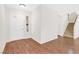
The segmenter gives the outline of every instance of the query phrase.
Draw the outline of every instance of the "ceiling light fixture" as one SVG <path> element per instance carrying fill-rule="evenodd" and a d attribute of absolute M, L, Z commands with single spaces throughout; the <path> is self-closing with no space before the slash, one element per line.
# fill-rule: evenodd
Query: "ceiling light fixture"
<path fill-rule="evenodd" d="M 19 4 L 20 7 L 26 7 L 26 5 L 24 4 Z"/>

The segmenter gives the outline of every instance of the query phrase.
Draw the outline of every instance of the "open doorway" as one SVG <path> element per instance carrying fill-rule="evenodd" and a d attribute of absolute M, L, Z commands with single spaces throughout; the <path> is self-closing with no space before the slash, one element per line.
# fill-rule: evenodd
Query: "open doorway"
<path fill-rule="evenodd" d="M 64 36 L 64 37 L 68 37 L 73 38 L 74 30 L 74 25 L 76 20 L 78 16 L 76 12 L 72 12 L 71 14 L 68 14 L 68 25 L 65 31 Z"/>

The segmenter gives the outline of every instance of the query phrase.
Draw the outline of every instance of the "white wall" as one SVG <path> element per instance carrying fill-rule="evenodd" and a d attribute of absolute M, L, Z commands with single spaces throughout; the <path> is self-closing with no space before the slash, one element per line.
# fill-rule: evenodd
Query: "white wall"
<path fill-rule="evenodd" d="M 61 35 L 62 36 L 66 28 L 67 25 L 67 21 L 66 21 L 67 20 L 67 13 L 66 13 L 66 9 L 64 8 L 64 6 L 61 5 L 59 6 L 59 5 L 41 5 L 41 43 L 44 43 L 48 41 L 53 40 L 57 38 L 57 35 Z M 62 8 L 61 10 L 60 8 Z M 63 13 L 61 13 L 62 11 Z M 59 7 L 61 7 L 59 8 Z M 62 10 L 63 9 L 63 10 Z"/>
<path fill-rule="evenodd" d="M 32 11 L 31 16 L 31 26 L 32 38 L 36 40 L 36 41 L 40 43 L 41 41 L 41 25 L 40 12 L 40 7 L 37 7 L 36 9 Z"/>
<path fill-rule="evenodd" d="M 3 48 L 4 49 L 7 38 L 7 25 L 6 20 L 7 22 L 5 14 L 5 6 L 4 5 L 0 5 L 0 52 L 3 52 Z"/>
<path fill-rule="evenodd" d="M 69 22 L 68 20 L 68 16 L 69 15 L 65 14 L 61 16 L 61 20 L 59 22 L 58 31 L 58 35 L 63 36 L 66 29 Z"/>

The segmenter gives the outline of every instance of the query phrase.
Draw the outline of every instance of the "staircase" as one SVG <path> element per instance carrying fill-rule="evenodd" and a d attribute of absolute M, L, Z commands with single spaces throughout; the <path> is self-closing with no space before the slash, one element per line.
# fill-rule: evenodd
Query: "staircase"
<path fill-rule="evenodd" d="M 74 23 L 69 23 L 64 34 L 65 37 L 68 37 L 73 38 L 73 35 Z"/>

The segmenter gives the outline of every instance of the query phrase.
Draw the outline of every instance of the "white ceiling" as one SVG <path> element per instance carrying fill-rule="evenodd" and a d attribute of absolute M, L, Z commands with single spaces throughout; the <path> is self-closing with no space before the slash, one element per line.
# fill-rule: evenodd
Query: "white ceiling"
<path fill-rule="evenodd" d="M 38 4 L 26 4 L 26 7 L 22 7 L 18 5 L 20 4 L 6 4 L 6 7 L 10 8 L 14 8 L 23 10 L 28 11 L 32 11 L 38 7 L 40 5 Z"/>

